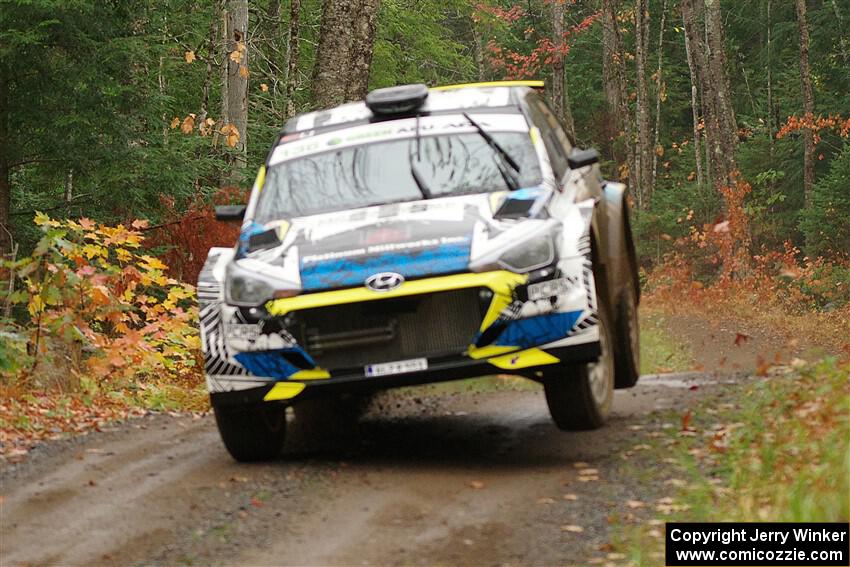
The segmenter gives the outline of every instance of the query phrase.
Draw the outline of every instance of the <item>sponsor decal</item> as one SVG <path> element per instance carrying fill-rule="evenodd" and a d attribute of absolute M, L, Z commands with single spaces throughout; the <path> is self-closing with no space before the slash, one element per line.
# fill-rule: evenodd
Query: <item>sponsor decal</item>
<path fill-rule="evenodd" d="M 337 251 L 320 254 L 306 255 L 302 257 L 302 265 L 306 266 L 310 264 L 332 260 L 392 252 L 401 251 L 410 251 L 445 245 L 465 244 L 469 242 L 469 237 L 465 236 L 454 236 L 452 237 L 444 237 L 424 239 L 415 241 L 392 243 L 378 244 L 346 250 Z"/>

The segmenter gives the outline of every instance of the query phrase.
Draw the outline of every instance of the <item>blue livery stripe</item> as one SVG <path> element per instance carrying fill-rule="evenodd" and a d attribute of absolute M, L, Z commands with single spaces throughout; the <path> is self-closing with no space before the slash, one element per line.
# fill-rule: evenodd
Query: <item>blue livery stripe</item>
<path fill-rule="evenodd" d="M 287 379 L 293 374 L 304 369 L 292 364 L 285 355 L 291 353 L 304 357 L 306 362 L 315 365 L 312 359 L 303 349 L 297 347 L 265 351 L 245 352 L 238 353 L 234 357 L 239 363 L 253 375 L 259 377 L 266 377 L 274 379 Z"/>
<path fill-rule="evenodd" d="M 395 272 L 409 278 L 465 271 L 469 263 L 470 246 L 468 242 L 444 244 L 419 250 L 391 252 L 354 259 L 344 258 L 301 265 L 301 276 L 302 286 L 305 291 L 312 291 L 331 288 L 349 287 L 363 284 L 368 277 L 379 272 Z"/>
<path fill-rule="evenodd" d="M 582 312 L 583 311 L 559 312 L 511 321 L 493 344 L 503 346 L 516 346 L 524 349 L 561 339 L 567 336 L 580 316 Z"/>

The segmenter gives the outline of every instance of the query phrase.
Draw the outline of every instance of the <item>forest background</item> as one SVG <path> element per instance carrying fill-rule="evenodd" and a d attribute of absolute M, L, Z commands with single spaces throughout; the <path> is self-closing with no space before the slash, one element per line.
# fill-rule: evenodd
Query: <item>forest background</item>
<path fill-rule="evenodd" d="M 847 353 L 847 322 L 850 317 L 850 3 L 844 0 L 528 0 L 524 2 L 449 0 L 0 0 L 0 316 L 0 371 L 8 400 L 38 392 L 83 392 L 85 404 L 107 392 L 144 399 L 145 407 L 202 407 L 201 398 L 187 394 L 200 383 L 193 284 L 210 246 L 231 245 L 239 228 L 214 221 L 212 204 L 243 202 L 253 176 L 289 116 L 363 97 L 370 89 L 419 81 L 430 85 L 510 79 L 544 79 L 549 98 L 578 146 L 599 148 L 605 175 L 630 185 L 635 235 L 648 307 L 684 305 L 774 327 L 826 347 L 828 353 Z M 10 424 L 34 406 L 32 400 L 4 410 Z"/>

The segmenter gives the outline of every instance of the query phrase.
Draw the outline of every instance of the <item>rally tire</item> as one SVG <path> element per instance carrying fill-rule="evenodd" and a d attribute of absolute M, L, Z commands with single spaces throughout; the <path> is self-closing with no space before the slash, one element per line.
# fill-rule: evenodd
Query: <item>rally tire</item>
<path fill-rule="evenodd" d="M 622 389 L 634 387 L 638 383 L 640 368 L 640 340 L 637 299 L 634 289 L 630 281 L 618 302 L 616 343 L 614 348 L 615 356 L 615 389 Z"/>
<path fill-rule="evenodd" d="M 216 422 L 224 445 L 233 458 L 240 462 L 253 462 L 273 460 L 280 456 L 284 444 L 286 432 L 286 406 L 276 403 L 258 403 L 233 406 L 214 407 Z"/>
<path fill-rule="evenodd" d="M 558 371 L 544 376 L 544 392 L 550 415 L 558 428 L 567 431 L 598 429 L 604 425 L 610 412 L 613 399 L 615 364 L 612 350 L 614 335 L 605 309 L 600 309 L 598 322 L 601 353 L 598 362 L 565 366 L 560 367 Z"/>

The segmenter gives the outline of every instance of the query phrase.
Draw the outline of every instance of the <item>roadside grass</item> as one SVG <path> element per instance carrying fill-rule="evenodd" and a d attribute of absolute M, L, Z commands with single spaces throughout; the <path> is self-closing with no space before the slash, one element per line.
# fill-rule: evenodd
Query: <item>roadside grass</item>
<path fill-rule="evenodd" d="M 687 371 L 693 369 L 693 356 L 688 346 L 672 335 L 660 310 L 642 306 L 640 312 L 640 336 L 641 366 L 640 371 L 642 375 Z"/>
<path fill-rule="evenodd" d="M 662 466 L 665 476 L 678 476 L 670 494 L 652 504 L 653 516 L 636 525 L 618 527 L 612 541 L 626 556 L 628 565 L 657 565 L 662 563 L 664 542 L 663 523 L 670 521 L 710 522 L 714 521 L 847 522 L 850 514 L 850 364 L 828 358 L 796 370 L 785 367 L 768 376 L 730 387 L 723 399 L 735 402 L 718 403 L 718 399 L 708 399 L 690 413 L 670 417 L 667 422 L 681 423 L 681 427 L 662 431 L 663 437 L 641 456 Z"/>

